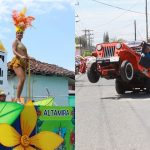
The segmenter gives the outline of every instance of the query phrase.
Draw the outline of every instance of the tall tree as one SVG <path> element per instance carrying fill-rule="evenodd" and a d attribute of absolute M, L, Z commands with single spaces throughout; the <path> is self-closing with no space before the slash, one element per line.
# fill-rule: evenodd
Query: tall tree
<path fill-rule="evenodd" d="M 108 32 L 106 32 L 105 41 L 105 42 L 109 42 L 109 37 Z"/>
<path fill-rule="evenodd" d="M 104 31 L 103 38 L 103 42 L 105 42 L 105 33 Z"/>
<path fill-rule="evenodd" d="M 103 38 L 103 42 L 109 42 L 109 36 L 107 31 L 105 34 L 104 32 Z"/>

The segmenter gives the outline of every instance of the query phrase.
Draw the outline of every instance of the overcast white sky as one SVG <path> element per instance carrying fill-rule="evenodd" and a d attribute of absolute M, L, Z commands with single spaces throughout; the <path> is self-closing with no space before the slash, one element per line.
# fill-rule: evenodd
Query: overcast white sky
<path fill-rule="evenodd" d="M 76 29 L 75 31 L 77 36 L 83 34 L 82 30 L 87 29 L 93 30 L 94 36 L 94 45 L 99 42 L 103 42 L 103 36 L 104 32 L 108 32 L 109 34 L 110 39 L 113 38 L 122 38 L 126 40 L 134 40 L 134 20 L 136 20 L 137 26 L 137 40 L 144 40 L 146 39 L 145 14 L 140 14 L 117 9 L 112 7 L 106 6 L 92 0 L 76 0 L 76 2 L 80 2 L 78 3 L 80 4 L 75 6 L 75 14 L 79 16 L 80 17 L 76 17 L 76 21 L 80 19 L 80 21 L 76 23 Z M 112 5 L 126 9 L 131 9 L 129 10 L 137 11 L 143 13 L 145 13 L 145 0 L 97 0 L 97 1 Z M 148 4 L 148 13 L 150 14 L 150 4 L 150 0 L 147 0 Z M 147 17 L 149 17 L 149 26 L 150 28 L 150 15 Z M 150 31 L 149 34 L 150 36 Z"/>

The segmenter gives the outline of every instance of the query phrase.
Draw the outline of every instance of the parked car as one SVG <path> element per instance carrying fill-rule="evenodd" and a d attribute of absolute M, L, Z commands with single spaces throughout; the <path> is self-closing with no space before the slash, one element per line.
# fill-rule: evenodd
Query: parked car
<path fill-rule="evenodd" d="M 98 44 L 97 43 L 96 50 L 91 54 L 96 57 L 96 61 L 92 63 L 88 69 L 87 74 L 88 78 L 90 82 L 94 83 L 98 82 L 100 77 L 102 78 L 109 79 L 115 79 L 115 87 L 118 94 L 123 94 L 127 91 L 132 91 L 139 90 L 137 91 L 143 90 L 147 92 L 150 92 L 150 57 L 148 61 L 140 54 L 144 53 L 144 51 L 146 48 L 146 46 L 150 46 L 147 43 L 143 42 L 138 43 L 138 44 L 135 42 L 131 44 L 132 43 L 125 43 L 114 42 L 110 43 L 106 43 Z M 146 66 L 144 63 L 142 62 L 146 62 Z"/>

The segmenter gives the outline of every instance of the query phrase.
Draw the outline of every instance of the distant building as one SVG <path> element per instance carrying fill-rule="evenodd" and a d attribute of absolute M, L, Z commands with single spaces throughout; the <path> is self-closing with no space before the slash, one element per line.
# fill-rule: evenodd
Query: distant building
<path fill-rule="evenodd" d="M 76 44 L 75 55 L 75 56 L 80 55 L 82 55 L 82 50 L 81 52 L 82 46 L 81 44 Z"/>
<path fill-rule="evenodd" d="M 80 44 L 76 44 L 75 55 L 76 56 L 80 55 L 83 56 L 90 56 L 93 50 L 94 51 L 95 50 L 95 46 L 85 47 L 87 48 L 82 47 L 82 43 L 80 46 Z"/>
<path fill-rule="evenodd" d="M 32 59 L 30 62 L 30 70 L 31 74 L 30 79 L 30 98 L 33 100 L 41 99 L 49 95 L 52 96 L 54 96 L 55 100 L 55 104 L 61 106 L 68 106 L 68 100 L 69 90 L 74 90 L 75 88 L 75 81 L 74 72 L 63 68 L 53 64 L 50 64 L 38 61 L 39 60 Z M 17 82 L 17 78 L 13 71 L 8 68 L 8 81 L 10 89 L 11 95 L 12 97 L 16 97 Z M 24 87 L 22 94 L 22 97 L 28 97 L 29 94 L 28 89 L 29 89 L 28 84 L 28 73 L 27 75 Z M 9 62 L 8 65 L 9 67 Z"/>

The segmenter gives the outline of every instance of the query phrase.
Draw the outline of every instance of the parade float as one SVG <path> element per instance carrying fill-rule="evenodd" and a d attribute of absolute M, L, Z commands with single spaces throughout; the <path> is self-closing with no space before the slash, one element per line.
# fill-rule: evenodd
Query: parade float
<path fill-rule="evenodd" d="M 74 105 L 75 95 L 68 95 L 68 99 L 65 100 L 68 101 L 68 106 L 62 107 L 64 106 L 55 106 L 55 97 L 50 96 L 33 101 L 30 99 L 23 98 L 25 103 L 24 105 L 19 104 L 15 102 L 7 101 L 7 97 L 9 94 L 9 89 L 7 81 L 7 55 L 4 47 L 1 42 L 0 49 L 0 89 L 0 146 L 0 150 L 26 150 L 30 149 L 41 150 L 75 150 L 75 110 Z M 30 90 L 29 95 L 30 97 Z"/>
<path fill-rule="evenodd" d="M 56 150 L 74 150 L 75 146 L 75 111 L 74 107 L 68 106 L 64 107 L 60 106 L 54 106 L 54 102 L 55 98 L 50 96 L 46 98 L 37 100 L 38 101 L 33 102 L 29 99 L 25 100 L 25 105 L 17 104 L 19 103 L 7 101 L 7 97 L 0 102 L 0 150 L 9 150 L 16 149 L 20 150 L 31 149 Z M 3 46 L 1 42 L 0 52 L 1 62 L 0 68 L 1 74 L 1 79 L 0 77 L 1 84 L 0 88 L 3 93 L 7 93 L 8 92 L 6 87 L 8 86 L 7 81 L 7 66 L 6 55 Z M 74 99 L 74 95 L 68 95 L 68 97 L 73 103 Z"/>
<path fill-rule="evenodd" d="M 69 95 L 68 88 L 69 86 L 65 75 L 63 79 L 63 71 L 68 73 L 66 69 L 58 68 L 60 69 L 56 74 L 53 78 L 53 80 L 47 80 L 47 77 L 52 76 L 52 75 L 49 65 L 45 63 L 41 63 L 39 61 L 33 60 L 32 63 L 29 59 L 28 67 L 25 73 L 27 74 L 27 86 L 25 86 L 26 92 L 25 96 L 21 97 L 21 103 L 17 103 L 16 101 L 12 101 L 15 99 L 16 95 L 12 95 L 10 83 L 14 83 L 11 85 L 16 85 L 15 79 L 8 83 L 7 77 L 15 78 L 15 73 L 11 76 L 7 75 L 9 63 L 7 65 L 7 55 L 6 50 L 0 41 L 0 150 L 75 150 L 75 112 L 74 103 L 69 103 L 75 100 L 75 95 Z M 32 68 L 31 64 L 39 71 L 34 73 L 34 79 L 38 76 L 37 80 L 40 81 L 40 85 L 36 85 L 35 89 L 37 90 L 41 85 L 43 86 L 42 82 L 49 83 L 48 82 L 52 83 L 52 88 L 57 86 L 57 91 L 60 91 L 60 84 L 64 82 L 66 87 L 60 92 L 66 90 L 64 94 L 66 99 L 62 99 L 61 104 L 56 106 L 55 99 L 56 93 L 54 97 L 48 93 L 48 96 L 44 95 L 40 95 L 43 91 L 41 88 L 36 94 L 39 94 L 38 100 L 34 94 L 33 89 L 33 82 L 31 87 L 31 75 L 30 71 Z M 31 20 L 33 20 L 32 16 L 25 17 L 26 9 L 25 7 L 21 12 L 13 11 L 13 20 L 16 27 L 16 31 L 20 32 L 25 30 L 29 26 L 31 26 Z M 46 76 L 43 81 L 40 75 L 38 77 L 41 64 L 43 68 L 49 67 L 49 70 L 44 70 L 45 76 Z M 57 70 L 56 64 L 51 67 Z M 59 71 L 63 81 L 58 76 Z M 32 97 L 31 94 L 31 88 L 32 90 Z M 27 26 L 21 26 L 25 24 Z M 36 65 L 33 65 L 35 61 Z M 48 91 L 49 87 L 46 88 Z M 38 69 L 38 64 L 40 65 Z M 47 65 L 46 67 L 43 66 Z"/>

